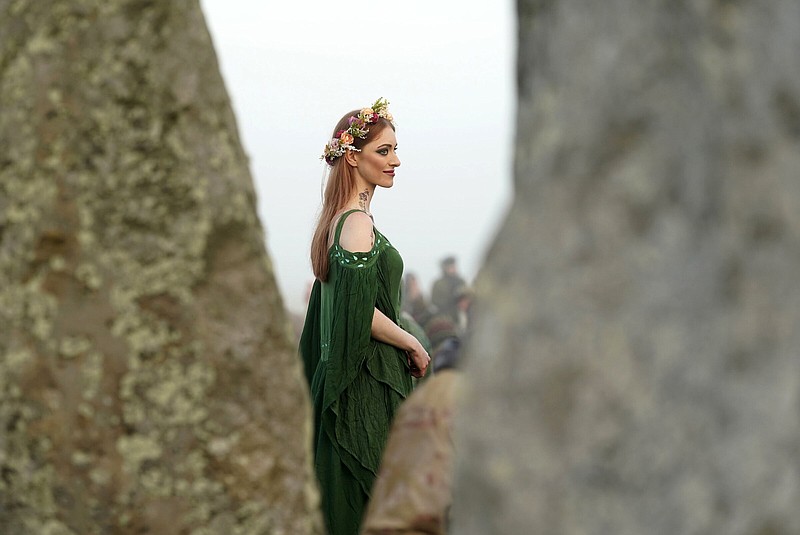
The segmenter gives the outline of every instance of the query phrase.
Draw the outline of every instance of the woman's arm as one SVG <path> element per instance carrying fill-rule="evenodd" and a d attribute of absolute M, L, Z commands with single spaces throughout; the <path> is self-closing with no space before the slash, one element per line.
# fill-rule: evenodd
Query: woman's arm
<path fill-rule="evenodd" d="M 371 332 L 372 337 L 379 341 L 396 347 L 406 352 L 412 375 L 419 378 L 424 376 L 430 362 L 430 358 L 427 352 L 419 341 L 414 336 L 402 329 L 375 307 L 372 323 Z"/>
<path fill-rule="evenodd" d="M 415 337 L 398 326 L 375 307 L 371 328 L 371 336 L 377 340 L 396 347 L 406 352 L 412 375 L 416 377 L 423 377 L 430 362 L 430 357 L 419 341 Z M 345 220 L 339 240 L 339 244 L 348 251 L 368 251 L 373 247 L 374 236 L 372 219 L 365 212 L 354 212 Z"/>

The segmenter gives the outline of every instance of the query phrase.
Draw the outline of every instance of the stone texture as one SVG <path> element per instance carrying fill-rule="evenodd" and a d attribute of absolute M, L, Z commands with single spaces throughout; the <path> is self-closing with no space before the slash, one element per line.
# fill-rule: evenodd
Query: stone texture
<path fill-rule="evenodd" d="M 667 2 L 651 0 L 519 0 L 519 109 L 515 161 L 515 199 L 477 283 L 483 304 L 467 367 L 468 385 L 459 428 L 455 534 L 666 534 L 786 535 L 800 533 L 800 228 L 800 5 L 796 1 L 690 0 Z"/>
<path fill-rule="evenodd" d="M 310 413 L 288 322 L 265 248 L 247 162 L 198 2 L 131 0 L 0 0 L 0 358 L 0 533 L 28 534 L 148 533 L 155 534 L 301 534 L 321 532 L 309 459 Z"/>

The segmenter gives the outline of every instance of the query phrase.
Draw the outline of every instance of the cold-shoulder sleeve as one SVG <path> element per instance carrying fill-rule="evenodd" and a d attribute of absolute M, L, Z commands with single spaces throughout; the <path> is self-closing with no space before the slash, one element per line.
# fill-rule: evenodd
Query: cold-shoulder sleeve
<path fill-rule="evenodd" d="M 327 369 L 322 409 L 324 410 L 331 406 L 358 374 L 368 356 L 371 345 L 371 329 L 374 312 L 378 299 L 378 278 L 377 259 L 381 252 L 378 248 L 366 253 L 352 253 L 335 246 L 331 259 L 331 277 L 322 289 L 322 358 L 326 361 Z"/>
<path fill-rule="evenodd" d="M 381 293 L 382 278 L 379 259 L 382 252 L 380 247 L 368 253 L 351 253 L 341 249 L 334 252 L 328 282 L 322 285 L 321 305 L 322 343 L 321 360 L 311 389 L 320 396 L 318 408 L 321 432 L 327 435 L 338 456 L 367 496 L 378 468 L 391 416 L 410 390 L 410 375 L 404 371 L 403 351 L 372 339 L 371 330 L 374 310 L 383 308 Z"/>

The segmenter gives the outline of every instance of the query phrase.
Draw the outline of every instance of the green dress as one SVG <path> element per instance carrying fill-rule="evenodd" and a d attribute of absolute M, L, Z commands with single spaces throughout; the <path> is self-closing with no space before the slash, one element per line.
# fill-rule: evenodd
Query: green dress
<path fill-rule="evenodd" d="M 330 535 L 357 535 L 396 409 L 412 390 L 412 379 L 405 353 L 401 350 L 371 338 L 371 326 L 375 307 L 397 324 L 400 318 L 400 291 L 403 263 L 399 253 L 378 230 L 374 228 L 375 240 L 371 251 L 356 253 L 347 251 L 338 244 L 345 217 L 358 210 L 351 210 L 340 217 L 329 253 L 329 273 L 327 282 L 316 281 L 313 285 L 300 344 L 300 348 L 313 402 L 315 429 L 314 445 L 315 468 L 322 496 L 322 510 Z"/>

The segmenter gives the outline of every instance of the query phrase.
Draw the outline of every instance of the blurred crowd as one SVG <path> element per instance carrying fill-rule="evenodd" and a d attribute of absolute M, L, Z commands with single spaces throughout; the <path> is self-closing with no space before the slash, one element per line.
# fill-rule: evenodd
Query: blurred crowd
<path fill-rule="evenodd" d="M 473 298 L 473 290 L 459 273 L 456 258 L 449 255 L 440 262 L 441 274 L 433 283 L 429 297 L 425 294 L 418 279 L 414 273 L 405 275 L 402 299 L 402 321 L 407 329 L 416 329 L 415 336 L 420 330 L 426 339 L 423 343 L 428 342 L 430 352 L 434 352 L 443 341 L 451 337 L 462 339 L 468 334 L 471 322 L 471 314 Z"/>

